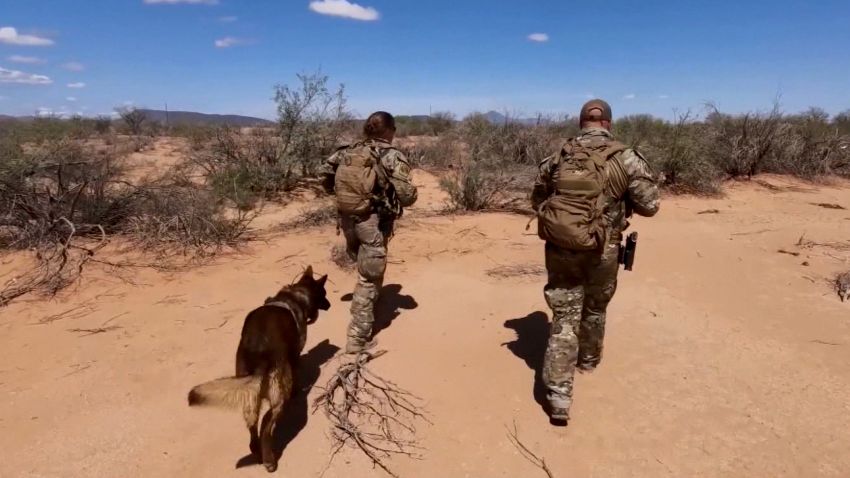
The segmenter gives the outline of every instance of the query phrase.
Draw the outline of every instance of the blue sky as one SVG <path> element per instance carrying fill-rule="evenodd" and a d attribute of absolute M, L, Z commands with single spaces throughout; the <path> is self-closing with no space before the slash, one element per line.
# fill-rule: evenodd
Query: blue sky
<path fill-rule="evenodd" d="M 126 102 L 145 107 L 187 110 L 273 117 L 272 86 L 295 81 L 295 73 L 322 69 L 334 83 L 345 83 L 353 110 L 363 115 L 380 108 L 404 115 L 449 110 L 461 115 L 477 110 L 506 110 L 526 115 L 574 112 L 588 96 L 600 96 L 612 102 L 616 116 L 644 112 L 670 118 L 673 110 L 700 110 L 705 101 L 714 101 L 724 111 L 736 112 L 768 108 L 778 93 L 784 109 L 793 113 L 815 105 L 834 113 L 850 108 L 850 3 L 846 0 L 701 1 L 621 0 L 594 3 L 563 0 L 507 1 L 459 0 L 0 0 L 0 114 L 30 115 L 40 108 L 58 112 L 107 113 Z"/>

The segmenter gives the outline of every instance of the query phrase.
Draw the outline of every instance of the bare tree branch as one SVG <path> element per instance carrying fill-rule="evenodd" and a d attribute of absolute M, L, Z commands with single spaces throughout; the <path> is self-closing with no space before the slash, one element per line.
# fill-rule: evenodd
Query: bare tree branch
<path fill-rule="evenodd" d="M 387 351 L 379 351 L 372 354 L 364 352 L 349 361 L 343 362 L 325 387 L 323 393 L 314 401 L 314 412 L 321 408 L 331 423 L 331 435 L 333 446 L 328 467 L 344 446 L 351 446 L 361 451 L 378 467 L 394 478 L 399 478 L 386 462 L 390 457 L 399 455 L 420 460 L 422 449 L 416 439 L 415 422 L 421 420 L 429 423 L 419 404 L 421 400 L 407 391 L 371 372 L 366 365 L 371 361 L 383 355 Z"/>

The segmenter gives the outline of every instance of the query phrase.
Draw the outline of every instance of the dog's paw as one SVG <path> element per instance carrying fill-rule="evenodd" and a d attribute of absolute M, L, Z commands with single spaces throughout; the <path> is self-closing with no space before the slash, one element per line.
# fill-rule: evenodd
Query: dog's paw
<path fill-rule="evenodd" d="M 264 463 L 265 469 L 266 467 L 267 472 L 272 473 L 276 471 L 278 467 L 277 463 L 273 462 L 271 463 Z"/>

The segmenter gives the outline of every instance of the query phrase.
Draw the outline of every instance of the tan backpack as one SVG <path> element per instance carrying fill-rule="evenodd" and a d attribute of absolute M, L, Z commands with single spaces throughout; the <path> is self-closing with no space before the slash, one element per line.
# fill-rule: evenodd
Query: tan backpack
<path fill-rule="evenodd" d="M 555 193 L 540 206 L 538 213 L 538 234 L 540 238 L 565 249 L 578 251 L 601 250 L 608 239 L 609 232 L 604 217 L 607 193 L 619 198 L 627 186 L 623 167 L 616 155 L 626 149 L 626 145 L 610 140 L 591 141 L 584 144 L 575 139 L 570 139 L 556 157 L 557 164 L 553 172 L 555 187 Z M 612 175 L 612 179 L 616 179 L 617 185 L 612 185 L 606 175 L 606 163 L 612 159 L 618 162 L 619 168 L 615 168 L 619 174 Z"/>
<path fill-rule="evenodd" d="M 374 209 L 374 203 L 377 199 L 376 194 L 378 189 L 385 189 L 388 179 L 381 163 L 381 152 L 379 148 L 365 143 L 358 143 L 349 147 L 342 156 L 335 175 L 335 192 L 339 213 L 361 216 L 371 213 Z"/>

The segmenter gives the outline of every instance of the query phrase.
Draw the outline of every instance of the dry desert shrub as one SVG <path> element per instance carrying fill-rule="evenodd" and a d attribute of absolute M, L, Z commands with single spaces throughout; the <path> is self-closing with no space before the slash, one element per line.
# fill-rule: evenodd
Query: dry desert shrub
<path fill-rule="evenodd" d="M 296 217 L 280 225 L 284 231 L 296 231 L 304 229 L 326 226 L 336 223 L 338 219 L 338 213 L 334 204 L 323 204 L 318 206 L 306 208 Z"/>
<path fill-rule="evenodd" d="M 93 255 L 112 235 L 125 237 L 145 250 L 160 253 L 207 256 L 224 248 L 236 245 L 246 232 L 251 217 L 245 214 L 229 214 L 212 191 L 182 179 L 176 174 L 166 175 L 167 180 L 134 184 L 123 179 L 122 159 L 113 152 L 96 149 L 66 138 L 58 141 L 46 141 L 35 147 L 26 148 L 5 144 L 0 150 L 0 249 L 7 251 L 31 251 L 35 259 L 33 268 L 0 293 L 2 303 L 31 292 L 54 293 L 73 282 Z"/>

